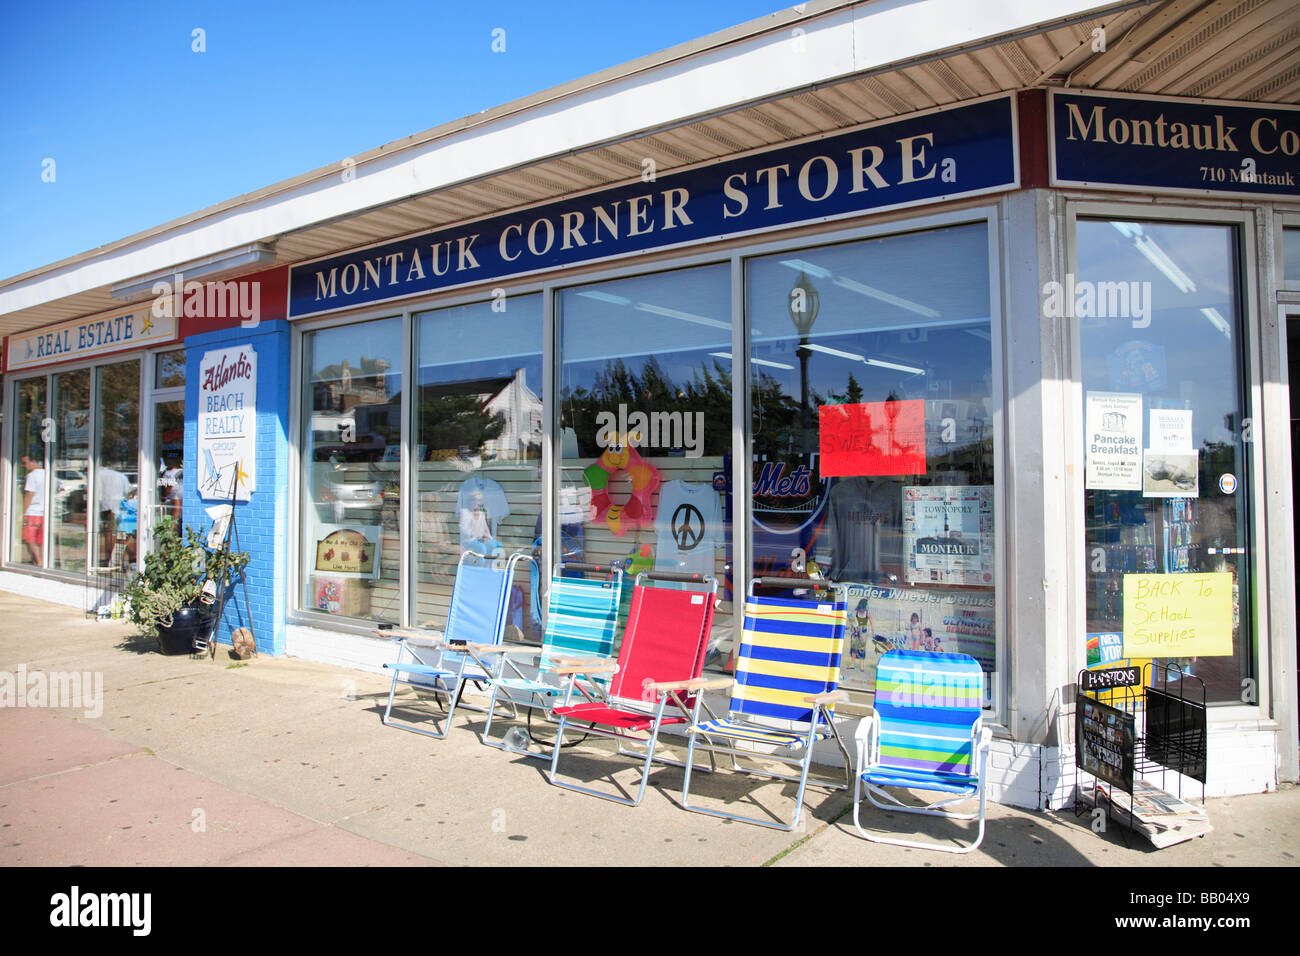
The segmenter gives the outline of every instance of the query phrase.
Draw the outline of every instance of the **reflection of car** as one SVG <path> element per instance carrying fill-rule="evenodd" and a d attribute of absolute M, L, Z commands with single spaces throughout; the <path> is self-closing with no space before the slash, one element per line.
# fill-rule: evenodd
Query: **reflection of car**
<path fill-rule="evenodd" d="M 363 480 L 359 481 L 333 480 L 329 477 L 324 477 L 316 482 L 315 499 L 323 514 L 336 522 L 341 522 L 352 516 L 376 517 L 383 504 L 385 482 L 381 480 Z"/>
<path fill-rule="evenodd" d="M 83 514 L 85 509 L 87 479 L 85 472 L 69 469 L 56 471 L 55 515 Z"/>

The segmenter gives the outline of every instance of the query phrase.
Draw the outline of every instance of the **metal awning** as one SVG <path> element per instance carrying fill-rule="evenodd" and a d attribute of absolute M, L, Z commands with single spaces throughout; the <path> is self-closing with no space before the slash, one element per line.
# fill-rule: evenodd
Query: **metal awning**
<path fill-rule="evenodd" d="M 11 334 L 124 305 L 110 294 L 115 285 L 260 242 L 273 249 L 275 264 L 289 264 L 638 179 L 651 158 L 657 174 L 793 140 L 1002 92 L 1040 88 L 1069 88 L 1291 104 L 1300 103 L 1300 5 L 1290 0 L 1156 0 L 1103 4 L 1048 0 L 973 5 L 966 0 L 823 0 L 787 10 L 412 137 L 216 206 L 120 241 L 0 283 L 0 334 Z"/>

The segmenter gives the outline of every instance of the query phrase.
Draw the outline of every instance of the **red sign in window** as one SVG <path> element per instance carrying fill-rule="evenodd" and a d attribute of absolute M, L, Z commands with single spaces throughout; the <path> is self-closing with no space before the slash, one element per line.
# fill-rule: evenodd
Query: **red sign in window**
<path fill-rule="evenodd" d="M 825 477 L 896 475 L 920 475 L 926 472 L 924 401 L 920 399 L 858 404 L 824 405 L 819 407 L 820 447 L 820 476 Z"/>

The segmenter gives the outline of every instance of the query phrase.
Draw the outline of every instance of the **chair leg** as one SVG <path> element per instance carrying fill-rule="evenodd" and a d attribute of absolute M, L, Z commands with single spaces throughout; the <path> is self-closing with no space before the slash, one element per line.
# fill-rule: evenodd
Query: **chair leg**
<path fill-rule="evenodd" d="M 925 808 L 905 806 L 888 793 L 870 784 L 865 784 L 867 797 L 873 806 L 888 811 L 905 812 L 955 820 L 970 820 L 978 818 L 978 826 L 975 838 L 970 844 L 952 847 L 929 842 L 910 841 L 869 832 L 862 827 L 860 820 L 861 791 L 863 784 L 860 774 L 855 774 L 853 813 L 854 824 L 860 835 L 869 841 L 918 849 L 960 854 L 970 853 L 980 846 L 984 837 L 986 816 L 986 787 L 981 786 L 979 794 L 979 809 L 977 813 L 959 814 L 937 808 L 971 798 L 966 796 L 940 802 Z M 877 793 L 897 805 L 891 806 L 880 803 L 874 798 L 873 793 Z"/>
<path fill-rule="evenodd" d="M 698 734 L 690 732 L 690 742 L 686 764 L 686 771 L 681 800 L 681 804 L 684 809 L 720 818 L 749 823 L 769 828 L 790 832 L 797 828 L 802 808 L 802 799 L 811 762 L 812 750 L 808 749 L 802 762 L 803 768 L 801 773 L 793 818 L 789 824 L 776 821 L 724 812 L 690 804 L 689 797 L 690 777 L 694 762 L 693 757 Z M 734 752 L 731 759 L 738 772 L 749 773 L 745 768 L 740 768 Z M 759 776 L 770 776 L 774 779 L 791 780 L 795 778 L 779 775 L 757 774 Z M 710 760 L 714 760 L 712 747 L 706 749 L 710 754 Z"/>

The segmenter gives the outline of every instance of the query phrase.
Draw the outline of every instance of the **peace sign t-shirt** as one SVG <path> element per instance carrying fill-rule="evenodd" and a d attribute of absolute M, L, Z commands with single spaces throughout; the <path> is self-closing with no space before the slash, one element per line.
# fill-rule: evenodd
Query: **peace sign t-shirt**
<path fill-rule="evenodd" d="M 686 483 L 680 480 L 674 480 L 662 485 L 656 517 L 657 547 L 655 559 L 655 569 L 701 574 L 713 574 L 715 570 L 715 551 L 722 538 L 723 517 L 720 496 L 710 485 Z"/>

